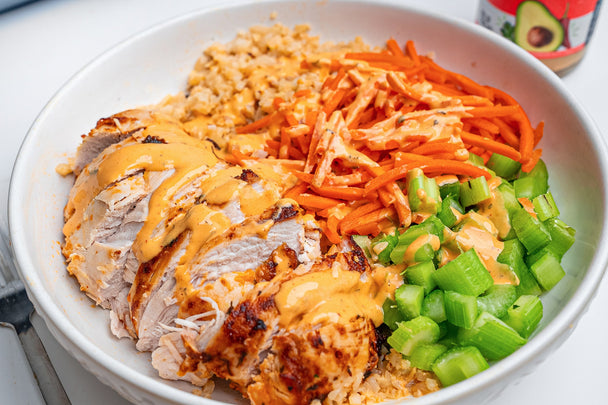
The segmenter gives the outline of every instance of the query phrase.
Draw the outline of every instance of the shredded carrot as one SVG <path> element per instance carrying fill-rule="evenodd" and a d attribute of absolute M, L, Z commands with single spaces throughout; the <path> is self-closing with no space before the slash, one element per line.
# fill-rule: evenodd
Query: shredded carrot
<path fill-rule="evenodd" d="M 483 176 L 488 180 L 493 176 L 486 170 L 477 166 L 463 162 L 451 160 L 439 160 L 437 159 L 418 165 L 425 173 L 440 174 L 447 174 L 447 173 L 459 175 L 468 176 L 475 178 Z"/>
<path fill-rule="evenodd" d="M 394 205 L 398 215 L 400 225 L 406 227 L 410 225 L 411 221 L 411 211 L 408 200 L 399 186 L 395 183 L 391 183 L 390 188 L 394 196 Z"/>
<path fill-rule="evenodd" d="M 371 212 L 358 218 L 356 222 L 352 223 L 350 222 L 345 225 L 344 226 L 342 222 L 340 225 L 340 229 L 343 234 L 350 234 L 355 228 L 359 227 L 364 226 L 372 223 L 376 225 L 383 219 L 391 217 L 395 217 L 395 209 L 391 207 L 386 208 L 384 207 L 377 210 Z"/>
<path fill-rule="evenodd" d="M 342 239 L 338 231 L 339 219 L 336 215 L 329 215 L 326 222 L 327 226 L 327 230 L 326 235 L 331 243 L 335 244 L 340 243 L 341 239 Z"/>
<path fill-rule="evenodd" d="M 233 148 L 230 153 L 230 154 L 226 156 L 226 160 L 230 162 L 231 163 L 239 165 L 243 165 L 245 160 L 250 159 L 250 156 L 248 156 L 242 153 L 237 149 Z"/>
<path fill-rule="evenodd" d="M 473 95 L 460 95 L 455 98 L 460 99 L 463 105 L 470 106 L 491 106 L 493 105 L 492 101 L 484 97 Z M 441 85 L 433 84 L 433 88 Z"/>
<path fill-rule="evenodd" d="M 328 100 L 325 104 L 323 111 L 325 114 L 329 115 L 335 111 L 344 97 L 347 91 L 347 89 L 337 89 L 331 99 Z"/>
<path fill-rule="evenodd" d="M 454 97 L 462 100 L 462 98 L 466 97 L 470 97 L 470 96 L 452 86 L 444 84 L 443 82 L 432 82 L 431 84 L 434 90 L 438 91 L 445 95 Z M 488 100 L 489 106 L 493 104 Z M 463 100 L 463 104 L 467 105 L 466 104 Z M 474 97 L 482 98 L 478 96 Z M 488 104 L 483 103 L 487 106 Z"/>
<path fill-rule="evenodd" d="M 304 160 L 306 156 L 297 148 L 289 145 L 288 150 L 288 158 L 291 159 L 298 161 L 302 161 Z"/>
<path fill-rule="evenodd" d="M 395 55 L 388 53 L 362 52 L 357 53 L 348 53 L 343 56 L 347 59 L 352 59 L 365 61 L 370 62 L 380 62 L 385 63 L 399 67 L 403 67 L 410 68 L 414 66 L 414 64 L 411 59 L 403 56 Z"/>
<path fill-rule="evenodd" d="M 422 96 L 415 90 L 410 86 L 403 81 L 396 73 L 390 72 L 385 76 L 388 82 L 392 89 L 401 94 L 417 101 L 422 101 Z"/>
<path fill-rule="evenodd" d="M 420 65 L 420 59 L 417 52 L 413 41 L 409 40 L 407 41 L 406 42 L 406 47 L 405 47 L 407 55 L 411 58 L 415 65 Z"/>
<path fill-rule="evenodd" d="M 451 160 L 443 160 L 437 159 L 426 162 L 422 161 L 403 165 L 390 170 L 380 175 L 369 181 L 365 187 L 365 194 L 384 186 L 389 183 L 405 178 L 409 170 L 419 166 L 425 173 L 442 174 L 450 173 L 475 177 L 483 176 L 487 179 L 491 178 L 491 174 L 487 171 L 479 167 L 467 163 Z"/>
<path fill-rule="evenodd" d="M 344 68 L 340 68 L 336 74 L 336 76 L 328 83 L 327 87 L 332 90 L 336 90 L 342 78 L 346 76 L 346 71 Z"/>
<path fill-rule="evenodd" d="M 505 92 L 499 89 L 491 87 L 492 91 L 494 94 L 496 99 L 502 103 L 500 104 L 509 105 L 519 105 L 519 103 L 511 96 Z"/>
<path fill-rule="evenodd" d="M 333 207 L 340 203 L 340 201 L 335 199 L 320 196 L 306 193 L 292 197 L 294 200 L 304 207 L 308 207 L 318 209 L 324 209 Z"/>
<path fill-rule="evenodd" d="M 499 132 L 502 137 L 506 142 L 506 143 L 515 148 L 519 148 L 519 137 L 515 133 L 513 129 L 501 118 L 491 118 L 492 122 L 499 127 Z"/>
<path fill-rule="evenodd" d="M 297 196 L 307 191 L 309 185 L 304 183 L 300 183 L 293 187 L 285 193 L 285 197 L 293 199 Z"/>
<path fill-rule="evenodd" d="M 377 201 L 367 203 L 356 208 L 345 216 L 340 223 L 340 230 L 344 233 L 345 229 L 351 229 L 356 226 L 358 219 L 372 212 L 383 208 L 383 204 Z"/>
<path fill-rule="evenodd" d="M 467 93 L 484 97 L 488 99 L 493 100 L 494 96 L 492 90 L 486 86 L 482 86 L 472 80 L 464 75 L 452 72 L 449 72 L 449 76 L 463 88 Z"/>
<path fill-rule="evenodd" d="M 390 38 L 387 42 L 387 48 L 393 55 L 400 56 L 404 56 L 403 52 L 399 46 L 396 40 L 392 38 Z"/>
<path fill-rule="evenodd" d="M 457 144 L 445 142 L 440 142 L 433 143 L 429 142 L 421 145 L 411 150 L 410 154 L 427 155 L 442 153 L 453 153 L 464 147 Z"/>
<path fill-rule="evenodd" d="M 505 156 L 517 161 L 521 160 L 521 155 L 519 151 L 505 144 L 473 134 L 463 131 L 461 134 L 461 138 L 465 144 L 471 145 L 483 148 L 489 151 L 497 153 Z"/>
<path fill-rule="evenodd" d="M 236 133 L 240 134 L 247 133 L 251 133 L 268 126 L 276 114 L 274 112 L 273 114 L 269 114 L 265 116 L 258 120 L 244 126 L 236 128 Z"/>
<path fill-rule="evenodd" d="M 522 158 L 526 159 L 530 157 L 532 153 L 534 146 L 534 131 L 531 125 L 527 116 L 519 104 L 518 107 L 518 117 L 520 132 L 520 151 Z"/>
<path fill-rule="evenodd" d="M 391 183 L 388 184 L 382 188 L 380 188 L 376 191 L 379 199 L 384 206 L 387 207 L 391 206 L 395 201 L 395 198 L 390 189 Z"/>
<path fill-rule="evenodd" d="M 306 97 L 312 94 L 312 93 L 311 89 L 305 89 L 297 91 L 294 93 L 294 97 L 298 98 L 301 97 Z"/>
<path fill-rule="evenodd" d="M 537 218 L 537 215 L 534 209 L 534 206 L 531 200 L 525 197 L 519 197 L 518 200 L 524 209 L 531 215 L 535 218 Z"/>
<path fill-rule="evenodd" d="M 496 124 L 489 120 L 484 118 L 464 118 L 463 121 L 470 124 L 475 127 L 482 129 L 494 135 L 500 133 L 500 128 Z"/>
<path fill-rule="evenodd" d="M 519 106 L 508 106 L 497 105 L 489 107 L 475 107 L 467 112 L 476 117 L 502 117 L 509 116 L 513 117 L 519 114 Z"/>
<path fill-rule="evenodd" d="M 541 156 L 542 152 L 542 149 L 535 149 L 531 154 L 530 158 L 526 160 L 522 163 L 522 171 L 524 172 L 528 172 L 533 169 L 536 165 Z"/>
<path fill-rule="evenodd" d="M 279 149 L 279 158 L 281 159 L 285 159 L 289 158 L 289 149 L 291 141 L 289 136 L 287 133 L 287 127 L 282 127 L 280 133 L 281 133 Z"/>
<path fill-rule="evenodd" d="M 321 187 L 312 187 L 313 190 L 320 195 L 323 196 L 336 199 L 349 200 L 357 200 L 362 198 L 364 194 L 364 189 L 355 187 L 347 187 L 323 186 Z"/>
<path fill-rule="evenodd" d="M 534 147 L 536 147 L 541 140 L 544 134 L 544 121 L 541 121 L 534 130 Z"/>
<path fill-rule="evenodd" d="M 441 67 L 428 56 L 420 55 L 413 41 L 407 41 L 403 47 L 391 37 L 383 51 L 353 52 L 329 60 L 323 75 L 321 88 L 300 88 L 287 100 L 277 96 L 272 103 L 273 111 L 260 119 L 235 129 L 236 134 L 253 134 L 264 131 L 266 158 L 257 153 L 243 153 L 238 146 L 232 146 L 227 157 L 228 162 L 245 166 L 265 162 L 280 171 L 289 171 L 299 181 L 283 195 L 293 199 L 308 213 L 317 217 L 324 234 L 331 243 L 338 243 L 344 235 L 353 234 L 377 235 L 388 227 L 406 226 L 422 221 L 424 216 L 411 211 L 406 189 L 403 184 L 409 171 L 419 167 L 428 177 L 451 176 L 461 181 L 482 176 L 491 180 L 490 171 L 467 162 L 472 152 L 487 162 L 493 153 L 498 153 L 520 162 L 524 172 L 531 170 L 541 157 L 542 150 L 537 148 L 545 130 L 543 121 L 533 128 L 520 103 L 502 90 L 480 84 L 468 77 Z M 318 69 L 317 65 L 303 59 L 300 69 Z"/>

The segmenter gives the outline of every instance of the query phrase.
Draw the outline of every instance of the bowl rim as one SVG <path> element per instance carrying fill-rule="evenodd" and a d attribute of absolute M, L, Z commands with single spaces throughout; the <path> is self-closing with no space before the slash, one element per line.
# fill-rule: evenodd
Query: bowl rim
<path fill-rule="evenodd" d="M 67 341 L 97 366 L 145 392 L 166 400 L 186 403 L 219 404 L 223 402 L 200 397 L 159 382 L 157 378 L 146 376 L 109 356 L 76 330 L 66 327 L 70 322 L 45 289 L 35 270 L 36 266 L 24 247 L 29 243 L 19 208 L 25 194 L 29 158 L 35 141 L 49 116 L 53 115 L 53 107 L 64 95 L 94 68 L 103 64 L 115 54 L 143 40 L 150 35 L 199 18 L 207 14 L 252 5 L 252 0 L 230 0 L 217 4 L 210 4 L 154 25 L 129 37 L 113 46 L 84 66 L 67 81 L 53 96 L 35 119 L 21 145 L 11 175 L 8 206 L 9 230 L 16 263 L 30 298 L 56 338 L 65 346 Z M 497 382 L 501 377 L 515 373 L 524 364 L 533 360 L 548 348 L 559 342 L 560 337 L 572 330 L 595 295 L 605 272 L 608 261 L 608 249 L 597 249 L 589 266 L 577 289 L 558 315 L 529 342 L 513 354 L 495 364 L 487 370 L 465 381 L 416 400 L 417 404 L 434 404 L 450 402 L 467 397 Z M 574 114 L 580 118 L 588 137 L 599 157 L 598 162 L 601 169 L 604 201 L 608 201 L 608 159 L 600 158 L 608 155 L 606 143 L 592 119 L 557 76 L 530 54 L 509 41 L 474 23 L 427 10 L 412 4 L 402 4 L 397 0 L 376 0 L 372 4 L 387 8 L 395 8 L 402 12 L 412 13 L 443 22 L 460 30 L 471 32 L 485 37 L 526 62 L 540 75 L 563 97 L 568 99 Z M 608 242 L 608 205 L 604 203 L 602 231 L 599 236 L 598 247 Z M 369 0 L 332 0 L 332 3 L 343 3 L 347 5 L 369 5 Z M 286 3 L 280 0 L 257 0 L 256 5 L 269 5 Z M 90 369 L 98 378 L 100 372 Z M 66 348 L 73 355 L 73 348 Z"/>

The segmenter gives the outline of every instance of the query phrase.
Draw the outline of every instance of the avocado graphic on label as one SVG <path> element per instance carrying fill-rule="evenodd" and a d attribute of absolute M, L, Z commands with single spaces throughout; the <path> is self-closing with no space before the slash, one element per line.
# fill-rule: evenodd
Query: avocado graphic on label
<path fill-rule="evenodd" d="M 541 52 L 551 52 L 557 50 L 564 40 L 564 28 L 561 22 L 540 2 L 533 0 L 527 0 L 519 4 L 516 14 L 516 22 L 514 32 L 514 39 L 517 44 L 528 51 Z"/>

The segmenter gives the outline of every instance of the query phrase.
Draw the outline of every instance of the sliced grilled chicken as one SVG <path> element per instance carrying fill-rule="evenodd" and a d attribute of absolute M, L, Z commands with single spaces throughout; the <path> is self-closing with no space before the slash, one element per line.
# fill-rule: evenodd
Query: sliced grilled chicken
<path fill-rule="evenodd" d="M 199 178 L 213 167 L 226 164 L 218 160 L 212 152 L 212 145 L 191 138 L 173 121 L 151 113 L 128 111 L 98 122 L 98 126 L 86 137 L 75 161 L 87 165 L 75 170 L 79 174 L 71 191 L 64 213 L 66 223 L 64 227 L 65 242 L 62 249 L 68 264 L 68 271 L 76 277 L 84 291 L 98 304 L 111 310 L 111 330 L 118 337 L 135 336 L 128 310 L 127 295 L 142 260 L 141 247 L 138 255 L 134 245 L 151 213 L 161 217 L 158 223 L 167 227 L 178 217 L 180 211 L 190 206 L 200 194 L 196 189 L 196 181 L 173 184 L 177 189 L 162 217 L 150 207 L 157 190 L 166 188 L 179 171 L 171 162 L 161 162 L 155 165 L 145 160 L 146 156 L 161 155 L 165 146 L 170 149 L 166 155 L 169 159 L 178 152 L 187 151 L 193 156 L 196 152 L 209 155 L 208 159 L 200 159 L 191 164 Z"/>
<path fill-rule="evenodd" d="M 187 231 L 152 261 L 142 266 L 129 295 L 132 317 L 139 339 L 136 347 L 140 350 L 152 350 L 157 347 L 159 338 L 169 330 L 165 325 L 174 326 L 174 319 L 166 319 L 170 315 L 178 314 L 180 319 L 186 319 L 211 310 L 210 300 L 216 303 L 220 311 L 226 313 L 236 306 L 245 294 L 261 280 L 256 269 L 281 245 L 287 246 L 301 262 L 309 262 L 320 256 L 320 228 L 288 200 L 280 200 L 276 205 L 257 216 L 232 225 L 223 233 L 205 242 L 191 259 L 185 259 L 186 251 L 196 237 L 195 232 Z"/>
<path fill-rule="evenodd" d="M 79 175 L 83 168 L 87 165 L 109 146 L 118 143 L 127 138 L 137 131 L 142 129 L 155 121 L 154 113 L 146 110 L 135 109 L 123 111 L 110 117 L 100 119 L 97 123 L 96 127 L 90 131 L 88 135 L 83 136 L 83 140 L 78 149 L 76 157 L 73 166 L 73 170 L 76 175 Z M 163 119 L 168 119 L 164 116 Z"/>
<path fill-rule="evenodd" d="M 205 243 L 229 230 L 230 243 L 222 244 L 220 239 L 213 245 L 206 244 L 207 259 L 202 258 L 199 267 L 209 265 L 214 273 L 217 260 L 224 260 L 224 270 L 229 272 L 231 262 L 235 263 L 239 271 L 241 262 L 223 254 L 233 254 L 243 240 L 262 240 L 230 227 L 257 216 L 276 203 L 289 182 L 275 172 L 270 176 L 260 176 L 256 172 L 267 173 L 269 169 L 261 167 L 246 169 L 228 164 L 217 157 L 217 152 L 211 143 L 192 138 L 184 132 L 179 124 L 158 114 L 132 110 L 99 121 L 97 127 L 86 137 L 78 153 L 77 162 L 89 162 L 79 172 L 65 209 L 65 242 L 63 251 L 68 263 L 68 269 L 79 281 L 83 290 L 100 305 L 111 310 L 111 328 L 113 333 L 121 337 L 129 335 L 140 340 L 137 347 L 148 351 L 156 347 L 159 335 L 167 331 L 160 326 L 175 316 L 174 303 L 175 268 L 179 268 L 181 258 L 185 253 L 189 260 Z M 270 248 L 264 248 L 264 243 L 258 243 L 256 248 L 267 252 L 252 267 L 269 255 L 278 238 L 296 237 L 300 232 L 278 221 L 269 234 Z M 183 232 L 187 233 L 178 249 L 172 247 L 172 254 L 159 254 L 173 244 Z M 171 258 L 169 268 L 164 270 L 164 257 Z M 135 280 L 147 280 L 136 288 L 131 287 Z M 138 269 L 156 275 L 147 281 L 148 273 L 139 274 Z M 137 298 L 129 303 L 129 293 Z M 160 294 L 163 303 L 156 300 L 156 294 Z M 312 254 L 316 250 L 303 244 Z"/>
<path fill-rule="evenodd" d="M 163 377 L 197 382 L 214 375 L 230 380 L 233 386 L 256 404 L 300 404 L 331 396 L 339 401 L 353 388 L 357 387 L 378 361 L 375 326 L 382 322 L 381 304 L 383 297 L 382 286 L 386 280 L 386 272 L 378 279 L 359 248 L 348 244 L 341 252 L 335 251 L 309 264 L 299 264 L 296 253 L 284 244 L 278 248 L 268 260 L 256 269 L 257 283 L 228 314 L 220 310 L 219 305 L 211 304 L 204 318 L 196 319 L 192 317 L 173 332 L 161 338 L 159 348 L 153 352 L 153 365 Z"/>

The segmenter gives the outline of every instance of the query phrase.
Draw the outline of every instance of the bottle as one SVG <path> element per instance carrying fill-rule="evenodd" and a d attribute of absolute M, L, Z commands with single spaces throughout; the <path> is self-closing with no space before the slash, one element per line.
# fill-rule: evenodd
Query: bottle
<path fill-rule="evenodd" d="M 531 53 L 560 76 L 565 74 L 575 67 L 583 58 L 587 45 L 590 41 L 599 12 L 601 0 L 480 0 L 477 17 L 477 23 L 505 37 Z"/>

